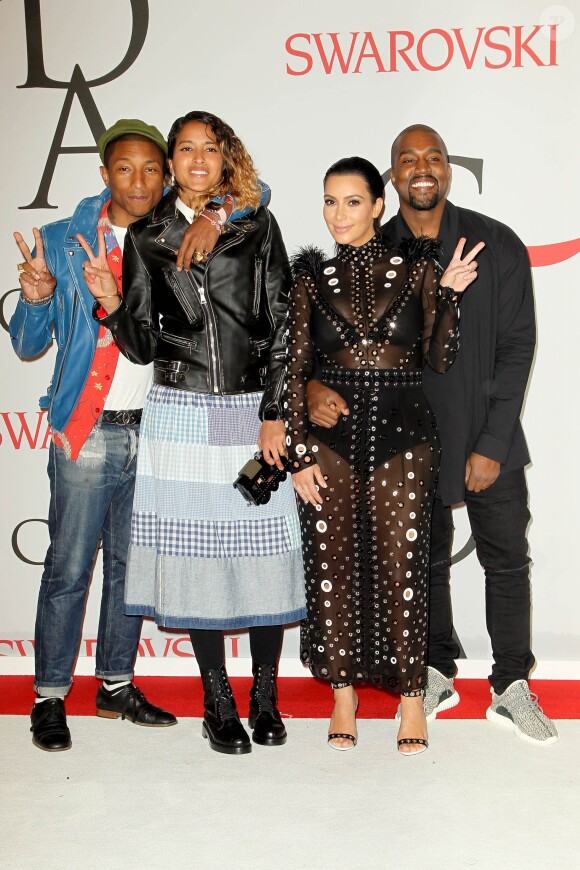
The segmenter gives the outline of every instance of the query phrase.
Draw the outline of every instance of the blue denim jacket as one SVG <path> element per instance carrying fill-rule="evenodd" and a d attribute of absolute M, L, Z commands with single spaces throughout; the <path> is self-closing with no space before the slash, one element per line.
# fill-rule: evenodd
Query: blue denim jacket
<path fill-rule="evenodd" d="M 41 228 L 47 267 L 57 281 L 53 297 L 44 304 L 29 305 L 20 298 L 9 325 L 9 331 L 14 349 L 20 358 L 29 359 L 38 356 L 52 343 L 53 335 L 58 347 L 53 376 L 47 392 L 39 401 L 40 408 L 48 410 L 48 421 L 55 431 L 63 432 L 83 391 L 93 359 L 99 327 L 92 314 L 94 300 L 85 283 L 82 266 L 87 256 L 76 238 L 76 234 L 82 234 L 92 248 L 96 251 L 98 219 L 103 206 L 110 197 L 110 191 L 106 188 L 99 196 L 89 197 L 80 202 L 72 217 L 53 222 Z M 262 192 L 261 205 L 267 204 L 270 193 L 269 186 L 260 181 Z M 231 213 L 230 221 L 248 215 L 251 209 Z"/>

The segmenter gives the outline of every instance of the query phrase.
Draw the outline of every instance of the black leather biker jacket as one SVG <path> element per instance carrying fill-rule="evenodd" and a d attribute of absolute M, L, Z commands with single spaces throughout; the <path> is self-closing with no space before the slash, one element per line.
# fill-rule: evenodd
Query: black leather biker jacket
<path fill-rule="evenodd" d="M 123 260 L 123 300 L 117 311 L 98 320 L 109 328 L 122 353 L 134 363 L 145 364 L 154 361 L 154 382 L 183 390 L 220 395 L 264 391 L 259 418 L 277 419 L 284 382 L 286 354 L 285 330 L 289 299 L 290 276 L 286 252 L 276 220 L 265 206 L 248 217 L 226 224 L 207 265 L 192 265 L 190 270 L 178 272 L 175 266 L 176 254 L 188 224 L 175 205 L 175 193 L 169 192 L 148 216 L 130 225 L 126 236 Z"/>

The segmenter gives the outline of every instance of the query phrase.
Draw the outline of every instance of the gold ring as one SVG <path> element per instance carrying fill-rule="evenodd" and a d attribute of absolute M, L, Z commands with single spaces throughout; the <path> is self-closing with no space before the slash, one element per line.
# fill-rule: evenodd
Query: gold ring
<path fill-rule="evenodd" d="M 196 251 L 193 256 L 194 261 L 197 263 L 201 263 L 204 259 L 204 255 L 201 251 Z"/>
<path fill-rule="evenodd" d="M 23 264 L 21 263 L 17 265 L 18 274 L 19 276 L 23 273 L 27 271 L 26 268 L 26 264 Z"/>

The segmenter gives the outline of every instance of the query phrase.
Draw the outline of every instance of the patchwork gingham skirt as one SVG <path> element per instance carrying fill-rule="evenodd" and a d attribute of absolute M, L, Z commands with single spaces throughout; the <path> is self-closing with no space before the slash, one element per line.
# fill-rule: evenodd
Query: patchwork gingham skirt
<path fill-rule="evenodd" d="M 147 398 L 140 429 L 140 439 L 125 596 L 127 613 L 151 616 L 162 626 L 227 629 L 291 623 L 305 617 L 305 598 L 300 533 L 295 498 L 289 478 L 264 506 L 252 507 L 232 485 L 240 470 L 255 451 L 260 424 L 258 415 L 261 393 L 226 396 L 204 395 L 153 385 Z"/>

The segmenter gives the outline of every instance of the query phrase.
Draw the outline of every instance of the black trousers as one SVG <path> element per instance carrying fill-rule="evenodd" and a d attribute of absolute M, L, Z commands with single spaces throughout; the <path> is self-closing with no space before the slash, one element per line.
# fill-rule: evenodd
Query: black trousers
<path fill-rule="evenodd" d="M 500 475 L 491 487 L 477 494 L 465 491 L 465 501 L 478 558 L 485 572 L 486 623 L 491 642 L 494 661 L 489 679 L 495 692 L 500 695 L 515 680 L 526 679 L 535 660 L 530 648 L 531 638 L 531 607 L 528 546 L 526 534 L 529 521 L 528 494 L 524 470 L 520 469 Z M 443 505 L 436 497 L 432 516 L 428 663 L 449 678 L 456 674 L 455 660 L 459 655 L 459 648 L 453 637 L 453 622 L 450 589 L 450 565 L 454 529 L 451 508 Z"/>

